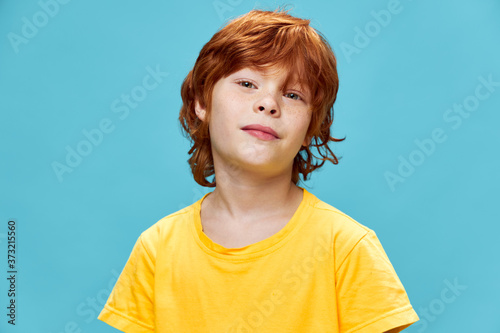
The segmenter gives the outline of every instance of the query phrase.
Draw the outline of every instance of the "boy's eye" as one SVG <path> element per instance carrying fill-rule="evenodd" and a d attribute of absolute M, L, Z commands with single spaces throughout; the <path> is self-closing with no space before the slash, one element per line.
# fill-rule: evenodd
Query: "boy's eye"
<path fill-rule="evenodd" d="M 241 86 L 252 89 L 257 87 L 252 83 L 249 81 L 241 80 L 243 81 L 238 81 L 237 83 Z M 295 100 L 302 100 L 302 97 L 295 93 L 291 92 L 284 95 L 285 96 Z"/>
<path fill-rule="evenodd" d="M 240 84 L 242 86 L 249 88 L 253 88 L 255 87 L 251 82 L 247 81 L 239 81 L 238 84 Z"/>
<path fill-rule="evenodd" d="M 287 93 L 289 94 L 285 94 L 285 96 L 290 97 L 292 99 L 296 100 L 300 100 L 301 98 L 298 94 L 294 93 Z"/>

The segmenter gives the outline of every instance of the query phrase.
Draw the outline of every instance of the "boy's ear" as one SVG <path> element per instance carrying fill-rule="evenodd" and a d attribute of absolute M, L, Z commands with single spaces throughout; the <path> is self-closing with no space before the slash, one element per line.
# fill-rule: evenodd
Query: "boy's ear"
<path fill-rule="evenodd" d="M 310 145 L 312 138 L 308 136 L 306 136 L 303 142 L 302 146 L 305 146 L 306 147 Z"/>
<path fill-rule="evenodd" d="M 195 99 L 195 112 L 197 116 L 200 120 L 205 121 L 206 115 L 206 107 L 202 107 L 199 102 L 198 99 Z"/>

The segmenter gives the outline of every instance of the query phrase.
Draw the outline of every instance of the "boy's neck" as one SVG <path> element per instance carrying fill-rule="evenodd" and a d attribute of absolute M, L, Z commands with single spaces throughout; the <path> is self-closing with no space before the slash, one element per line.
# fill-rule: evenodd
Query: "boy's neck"
<path fill-rule="evenodd" d="M 236 180 L 224 181 L 217 180 L 217 185 L 215 189 L 204 201 L 202 205 L 202 210 L 208 211 L 211 217 L 226 221 L 232 221 L 243 224 L 252 224 L 256 221 L 263 221 L 278 216 L 289 215 L 291 211 L 295 211 L 302 200 L 303 195 L 302 190 L 287 178 L 282 177 L 259 182 L 254 179 L 250 182 L 240 178 Z"/>

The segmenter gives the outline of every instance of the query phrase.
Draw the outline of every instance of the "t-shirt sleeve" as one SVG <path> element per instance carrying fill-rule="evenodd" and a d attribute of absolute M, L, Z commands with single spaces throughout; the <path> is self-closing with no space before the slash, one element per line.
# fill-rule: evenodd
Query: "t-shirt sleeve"
<path fill-rule="evenodd" d="M 146 333 L 154 332 L 154 308 L 153 299 L 154 277 L 154 261 L 144 244 L 143 235 L 141 235 L 135 244 L 127 262 L 116 283 L 103 309 L 98 317 L 98 319 L 126 333 Z"/>
<path fill-rule="evenodd" d="M 375 233 L 370 230 L 356 243 L 340 264 L 336 273 L 338 307 L 341 332 L 350 333 L 380 333 L 392 330 L 391 333 L 401 331 L 419 319 L 411 305 L 405 290 L 386 254 Z"/>

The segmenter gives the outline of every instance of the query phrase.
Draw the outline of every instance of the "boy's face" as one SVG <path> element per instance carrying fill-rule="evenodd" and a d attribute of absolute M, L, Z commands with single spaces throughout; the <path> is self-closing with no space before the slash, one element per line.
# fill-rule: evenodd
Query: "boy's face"
<path fill-rule="evenodd" d="M 209 129 L 215 168 L 230 166 L 249 172 L 255 172 L 268 176 L 277 176 L 281 174 L 290 172 L 295 157 L 302 145 L 307 146 L 311 141 L 305 136 L 311 120 L 310 99 L 310 93 L 298 84 L 293 84 L 284 91 L 280 89 L 286 77 L 287 73 L 283 71 L 269 70 L 264 72 L 249 68 L 245 68 L 219 80 L 215 85 L 212 96 L 211 115 L 207 117 L 206 108 L 201 108 L 197 101 L 195 109 L 197 115 L 203 122 L 209 118 Z M 269 128 L 262 131 L 255 128 L 259 125 Z M 268 133 L 274 131 L 276 136 Z"/>

